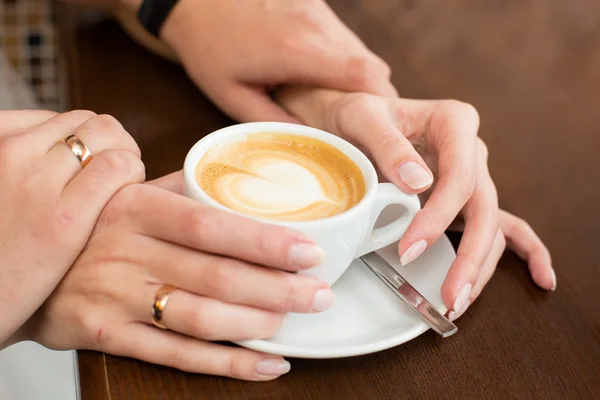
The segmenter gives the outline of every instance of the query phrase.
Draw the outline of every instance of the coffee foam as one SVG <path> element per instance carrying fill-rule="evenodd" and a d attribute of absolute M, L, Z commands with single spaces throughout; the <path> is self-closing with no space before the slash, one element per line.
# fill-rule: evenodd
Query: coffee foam
<path fill-rule="evenodd" d="M 324 218 L 344 212 L 358 203 L 365 194 L 365 186 L 364 179 L 358 166 L 344 154 L 333 146 L 314 138 L 282 133 L 256 133 L 248 136 L 246 140 L 214 147 L 201 158 L 196 169 L 196 179 L 202 190 L 215 200 L 225 206 L 240 213 L 275 220 L 298 221 Z"/>

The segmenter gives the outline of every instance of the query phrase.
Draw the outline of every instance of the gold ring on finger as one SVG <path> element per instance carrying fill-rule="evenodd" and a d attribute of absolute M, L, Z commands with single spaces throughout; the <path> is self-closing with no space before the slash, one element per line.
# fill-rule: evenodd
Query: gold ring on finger
<path fill-rule="evenodd" d="M 151 311 L 151 320 L 154 326 L 164 330 L 168 329 L 163 322 L 162 318 L 164 310 L 170 297 L 171 293 L 177 289 L 171 285 L 164 285 L 159 288 L 155 294 L 154 300 Z"/>
<path fill-rule="evenodd" d="M 75 135 L 71 135 L 62 140 L 69 148 L 73 154 L 77 157 L 82 167 L 85 168 L 93 158 L 91 153 L 82 141 Z"/>

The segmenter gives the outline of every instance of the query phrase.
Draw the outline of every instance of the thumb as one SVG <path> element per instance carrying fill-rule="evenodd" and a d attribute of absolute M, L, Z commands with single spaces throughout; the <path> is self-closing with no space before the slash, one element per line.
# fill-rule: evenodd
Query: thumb
<path fill-rule="evenodd" d="M 431 186 L 433 182 L 433 174 L 412 144 L 398 129 L 388 110 L 387 104 L 382 99 L 371 96 L 366 96 L 346 104 L 346 109 L 339 109 L 336 118 L 336 127 L 344 132 L 338 132 L 339 136 L 351 138 L 362 146 L 370 153 L 383 176 L 407 193 L 421 193 Z"/>

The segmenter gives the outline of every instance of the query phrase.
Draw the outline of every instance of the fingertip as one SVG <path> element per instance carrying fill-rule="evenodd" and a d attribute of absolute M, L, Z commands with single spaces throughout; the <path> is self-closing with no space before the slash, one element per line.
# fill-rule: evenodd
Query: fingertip
<path fill-rule="evenodd" d="M 556 274 L 554 270 L 551 265 L 545 264 L 538 264 L 530 261 L 530 266 L 531 274 L 533 281 L 541 288 L 545 289 L 549 291 L 555 291 L 557 286 L 557 279 Z"/>
<path fill-rule="evenodd" d="M 313 268 L 319 266 L 323 261 L 325 257 L 325 254 L 322 248 L 316 244 L 304 242 L 298 242 L 291 245 L 288 250 L 288 257 L 290 265 L 292 266 L 294 270 L 303 270 Z"/>
<path fill-rule="evenodd" d="M 540 287 L 547 290 L 552 291 L 556 291 L 557 281 L 556 274 L 552 266 L 552 261 L 549 252 L 544 245 L 540 243 L 540 247 L 535 251 L 530 253 L 530 255 L 526 259 L 531 276 L 534 282 Z"/>
<path fill-rule="evenodd" d="M 401 252 L 400 261 L 401 265 L 404 266 L 410 263 L 418 258 L 427 248 L 427 240 L 421 239 L 414 242 L 402 253 Z"/>
<path fill-rule="evenodd" d="M 454 292 L 451 287 L 447 282 L 447 279 L 442 285 L 441 289 L 440 289 L 442 300 L 444 304 L 447 308 L 449 312 L 453 311 L 454 297 Z"/>
<path fill-rule="evenodd" d="M 427 166 L 416 161 L 407 161 L 400 164 L 397 169 L 397 174 L 402 183 L 413 193 L 421 193 L 429 188 L 433 182 L 433 175 Z"/>
<path fill-rule="evenodd" d="M 286 360 L 281 357 L 275 357 L 271 356 L 270 358 L 263 359 L 257 362 L 255 370 L 255 375 L 257 379 L 262 381 L 271 380 L 275 379 L 283 375 L 288 373 L 291 369 L 291 364 Z"/>
<path fill-rule="evenodd" d="M 445 227 L 441 226 L 436 215 L 431 209 L 425 207 L 419 210 L 411 222 L 408 228 L 402 237 L 399 243 L 398 248 L 399 255 L 401 256 L 415 243 L 421 240 L 425 241 L 426 246 L 430 246 L 437 241 L 444 232 Z"/>
<path fill-rule="evenodd" d="M 551 278 L 551 283 L 552 285 L 549 290 L 553 292 L 556 291 L 557 285 L 557 279 L 556 274 L 553 268 L 551 266 L 550 268 Z"/>
<path fill-rule="evenodd" d="M 468 282 L 462 285 L 452 285 L 444 283 L 442 287 L 442 298 L 448 309 L 448 317 L 453 321 L 463 315 L 471 303 L 471 295 L 473 286 L 471 282 Z"/>

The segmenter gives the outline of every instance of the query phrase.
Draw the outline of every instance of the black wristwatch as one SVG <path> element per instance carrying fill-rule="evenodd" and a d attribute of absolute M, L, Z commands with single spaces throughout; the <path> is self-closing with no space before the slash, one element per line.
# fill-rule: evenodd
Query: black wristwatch
<path fill-rule="evenodd" d="M 143 0 L 143 1 L 137 13 L 137 17 L 142 26 L 150 33 L 156 37 L 159 37 L 160 31 L 165 21 L 176 4 L 178 0 Z"/>

